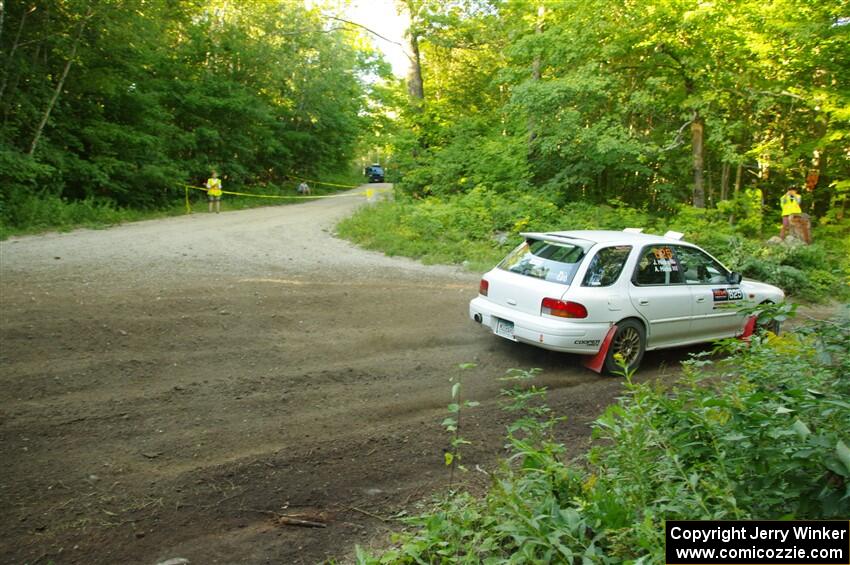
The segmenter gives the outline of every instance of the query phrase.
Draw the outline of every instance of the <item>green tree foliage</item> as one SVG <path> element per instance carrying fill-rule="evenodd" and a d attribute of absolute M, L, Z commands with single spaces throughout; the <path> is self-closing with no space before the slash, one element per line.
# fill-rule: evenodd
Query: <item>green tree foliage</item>
<path fill-rule="evenodd" d="M 368 95 L 365 74 L 387 71 L 359 33 L 322 18 L 318 9 L 307 10 L 299 1 L 153 0 L 30 0 L 5 4 L 0 41 L 0 215 L 6 224 L 20 223 L 20 211 L 34 199 L 55 198 L 101 202 L 122 207 L 151 208 L 163 206 L 181 194 L 169 190 L 183 183 L 199 184 L 215 166 L 230 186 L 281 183 L 290 173 L 321 174 L 337 172 L 348 166 L 362 128 Z"/>
<path fill-rule="evenodd" d="M 850 167 L 847 147 L 850 100 L 850 23 L 844 2 L 795 0 L 700 2 L 693 0 L 656 0 L 652 2 L 623 2 L 619 0 L 430 0 L 416 11 L 425 100 L 402 114 L 414 135 L 397 146 L 406 159 L 404 189 L 418 195 L 464 192 L 476 186 L 499 190 L 536 187 L 557 203 L 576 200 L 603 202 L 615 197 L 633 205 L 666 208 L 688 202 L 698 205 L 703 194 L 709 207 L 750 185 L 759 185 L 769 205 L 791 184 L 802 186 L 808 174 L 820 172 L 814 193 L 804 193 L 808 211 L 822 214 L 842 197 Z M 495 156 L 482 164 L 493 174 L 479 176 L 483 152 Z M 504 171 L 511 170 L 511 181 L 505 181 Z"/>

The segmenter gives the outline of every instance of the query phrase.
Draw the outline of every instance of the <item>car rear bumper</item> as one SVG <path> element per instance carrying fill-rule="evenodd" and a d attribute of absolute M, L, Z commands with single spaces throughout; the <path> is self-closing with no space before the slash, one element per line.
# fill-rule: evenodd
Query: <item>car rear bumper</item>
<path fill-rule="evenodd" d="M 553 319 L 535 316 L 497 305 L 479 296 L 471 301 L 469 307 L 470 318 L 488 328 L 491 332 L 495 333 L 498 319 L 513 323 L 513 340 L 526 343 L 550 350 L 581 354 L 596 354 L 612 324 Z"/>

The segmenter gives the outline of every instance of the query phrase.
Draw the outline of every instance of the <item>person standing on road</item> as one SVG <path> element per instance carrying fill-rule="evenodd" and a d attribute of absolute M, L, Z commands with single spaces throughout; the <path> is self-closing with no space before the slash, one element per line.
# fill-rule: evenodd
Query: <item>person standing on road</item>
<path fill-rule="evenodd" d="M 213 205 L 215 204 L 216 213 L 220 213 L 220 204 L 222 193 L 222 185 L 221 181 L 217 176 L 217 170 L 211 170 L 211 177 L 206 182 L 209 206 L 209 212 L 213 212 Z"/>
<path fill-rule="evenodd" d="M 801 205 L 801 197 L 797 192 L 796 187 L 790 187 L 784 195 L 780 199 L 782 219 L 782 226 L 780 234 L 780 238 L 784 240 L 790 228 L 792 218 L 802 214 Z"/>

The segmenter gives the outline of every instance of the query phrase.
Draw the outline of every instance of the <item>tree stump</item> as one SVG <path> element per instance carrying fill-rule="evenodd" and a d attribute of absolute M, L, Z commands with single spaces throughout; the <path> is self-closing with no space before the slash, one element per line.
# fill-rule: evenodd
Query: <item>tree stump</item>
<path fill-rule="evenodd" d="M 811 230 L 811 222 L 808 214 L 791 215 L 789 230 L 787 235 L 791 235 L 804 242 L 808 245 L 812 243 Z"/>

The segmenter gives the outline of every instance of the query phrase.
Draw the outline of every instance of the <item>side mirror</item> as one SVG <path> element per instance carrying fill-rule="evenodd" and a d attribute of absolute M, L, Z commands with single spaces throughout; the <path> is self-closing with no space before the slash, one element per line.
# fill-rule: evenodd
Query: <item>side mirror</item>
<path fill-rule="evenodd" d="M 742 280 L 742 276 L 740 273 L 736 272 L 730 272 L 727 278 L 729 284 L 736 285 L 740 284 Z"/>

